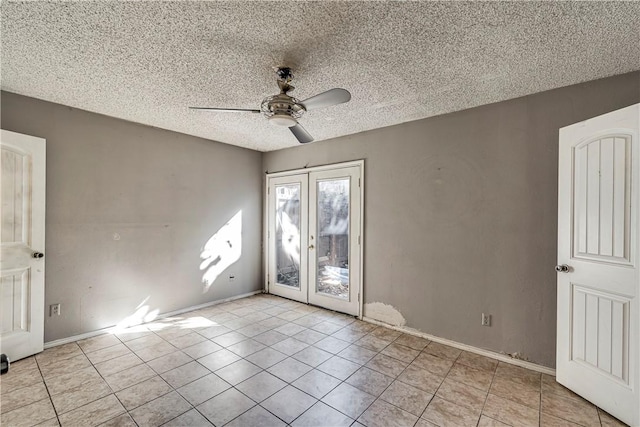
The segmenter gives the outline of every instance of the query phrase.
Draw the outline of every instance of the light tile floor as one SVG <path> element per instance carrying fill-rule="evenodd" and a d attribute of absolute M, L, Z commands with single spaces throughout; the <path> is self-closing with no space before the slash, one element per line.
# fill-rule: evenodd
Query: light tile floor
<path fill-rule="evenodd" d="M 269 295 L 258 295 L 147 324 L 53 348 L 12 365 L 9 373 L 0 377 L 2 426 L 40 425 L 45 426 L 161 426 L 374 426 L 619 426 L 623 424 L 556 383 L 552 377 L 338 314 Z"/>

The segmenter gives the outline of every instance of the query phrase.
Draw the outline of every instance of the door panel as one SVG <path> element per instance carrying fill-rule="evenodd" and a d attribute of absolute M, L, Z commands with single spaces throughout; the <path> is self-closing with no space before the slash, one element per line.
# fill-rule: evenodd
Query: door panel
<path fill-rule="evenodd" d="M 29 327 L 28 323 L 30 307 L 28 298 L 30 291 L 30 284 L 29 269 L 25 269 L 11 274 L 3 275 L 1 279 L 2 313 L 2 321 L 0 333 L 4 335 L 14 332 L 29 332 Z"/>
<path fill-rule="evenodd" d="M 306 257 L 307 235 L 307 223 L 306 219 L 308 178 L 306 174 L 269 179 L 268 195 L 269 203 L 268 223 L 269 261 L 269 291 L 274 294 L 302 302 L 308 302 L 307 291 L 307 261 Z"/>
<path fill-rule="evenodd" d="M 2 130 L 0 145 L 1 158 L 0 179 L 1 216 L 0 237 L 0 295 L 2 299 L 0 303 L 0 344 L 3 352 L 12 360 L 17 360 L 42 351 L 44 339 L 44 260 L 33 256 L 35 252 L 44 252 L 45 198 L 45 140 Z"/>
<path fill-rule="evenodd" d="M 629 135 L 604 135 L 584 142 L 575 147 L 573 156 L 575 189 L 573 195 L 574 216 L 573 235 L 573 257 L 588 260 L 630 265 L 630 237 L 631 187 L 631 139 Z"/>
<path fill-rule="evenodd" d="M 359 289 L 359 249 L 358 238 L 360 234 L 360 210 L 359 167 L 310 173 L 310 204 L 309 221 L 310 225 L 309 282 L 312 286 L 309 291 L 309 301 L 313 304 L 318 305 L 348 314 L 357 315 L 359 311 L 358 293 Z"/>
<path fill-rule="evenodd" d="M 638 298 L 640 285 L 637 245 L 638 241 L 638 167 L 640 108 L 636 105 L 560 129 L 559 164 L 559 206 L 558 265 L 568 265 L 567 271 L 558 273 L 557 381 L 629 424 L 637 426 L 640 422 L 640 406 L 639 341 L 640 323 Z"/>

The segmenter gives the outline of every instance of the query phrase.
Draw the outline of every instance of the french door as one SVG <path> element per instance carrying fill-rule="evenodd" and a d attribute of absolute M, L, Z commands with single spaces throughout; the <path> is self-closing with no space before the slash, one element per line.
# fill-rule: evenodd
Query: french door
<path fill-rule="evenodd" d="M 267 286 L 270 293 L 302 302 L 309 303 L 352 315 L 360 314 L 362 218 L 362 162 L 306 170 L 302 173 L 271 174 L 267 177 Z"/>

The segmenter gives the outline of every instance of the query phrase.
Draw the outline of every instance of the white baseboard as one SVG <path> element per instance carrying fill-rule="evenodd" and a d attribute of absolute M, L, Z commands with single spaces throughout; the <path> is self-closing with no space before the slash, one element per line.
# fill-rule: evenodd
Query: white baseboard
<path fill-rule="evenodd" d="M 555 377 L 555 369 L 550 368 L 530 362 L 513 358 L 507 355 L 494 352 L 425 333 L 408 327 L 391 325 L 366 317 L 362 317 L 363 321 L 382 326 L 408 334 L 416 336 L 480 355 L 525 368 L 550 375 Z M 227 298 L 181 309 L 161 314 L 155 320 L 169 317 L 184 313 L 201 309 L 231 301 L 244 298 L 264 292 L 259 290 Z M 106 328 L 48 342 L 43 345 L 45 349 L 112 332 L 116 325 Z"/>
<path fill-rule="evenodd" d="M 206 303 L 160 314 L 154 320 L 170 317 L 184 313 L 197 310 L 251 296 L 264 292 L 263 290 L 259 290 L 227 298 Z M 108 333 L 112 332 L 115 328 L 115 325 L 106 328 L 52 341 L 46 342 L 44 345 L 44 349 L 46 349 L 57 346 Z"/>
<path fill-rule="evenodd" d="M 393 326 L 364 316 L 361 320 L 374 324 L 382 326 L 408 334 L 423 338 L 473 353 L 525 368 L 553 376 L 555 377 L 555 369 L 547 367 L 523 360 L 513 358 L 507 355 L 479 348 L 440 337 L 434 336 L 408 327 L 400 326 Z"/>

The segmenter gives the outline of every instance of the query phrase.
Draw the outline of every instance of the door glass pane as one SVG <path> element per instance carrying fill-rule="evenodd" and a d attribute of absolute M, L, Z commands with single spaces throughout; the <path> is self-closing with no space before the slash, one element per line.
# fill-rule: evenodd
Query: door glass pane
<path fill-rule="evenodd" d="M 279 185 L 275 186 L 276 227 L 275 246 L 276 261 L 277 273 L 277 283 L 297 288 L 300 288 L 300 246 L 301 242 L 300 227 L 300 183 L 295 184 Z"/>
<path fill-rule="evenodd" d="M 317 240 L 316 244 L 317 268 L 317 279 L 316 288 L 317 292 L 345 299 L 349 298 L 349 198 L 350 178 L 322 181 L 317 182 Z"/>

